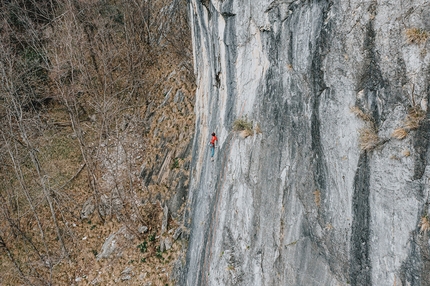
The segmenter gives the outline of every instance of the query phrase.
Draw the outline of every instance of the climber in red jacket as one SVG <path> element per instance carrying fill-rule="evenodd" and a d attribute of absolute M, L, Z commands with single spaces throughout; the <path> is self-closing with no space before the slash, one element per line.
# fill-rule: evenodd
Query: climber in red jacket
<path fill-rule="evenodd" d="M 218 140 L 215 133 L 213 131 L 212 136 L 210 143 L 211 156 L 211 160 L 213 160 L 214 152 L 215 152 L 215 148 L 217 143 L 216 143 Z"/>

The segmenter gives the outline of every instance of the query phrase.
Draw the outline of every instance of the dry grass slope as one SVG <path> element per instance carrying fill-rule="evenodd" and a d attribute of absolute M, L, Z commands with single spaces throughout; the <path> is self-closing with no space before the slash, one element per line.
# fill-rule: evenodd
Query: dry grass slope
<path fill-rule="evenodd" d="M 0 79 L 22 91 L 22 97 L 12 93 L 0 84 L 0 123 L 3 127 L 0 141 L 0 220 L 0 285 L 146 285 L 171 285 L 170 272 L 177 257 L 186 244 L 177 240 L 168 251 L 162 252 L 158 249 L 162 238 L 172 238 L 174 229 L 179 225 L 170 216 L 166 233 L 161 234 L 163 207 L 180 182 L 187 187 L 189 158 L 186 151 L 194 131 L 193 96 L 195 90 L 191 57 L 191 46 L 184 2 L 176 1 L 178 13 L 170 13 L 171 1 L 69 1 L 63 0 L 41 1 L 36 8 L 30 5 L 35 1 L 15 0 L 0 2 L 0 17 L 8 22 L 0 36 L 4 48 L 0 52 L 1 58 L 8 58 L 16 69 L 8 69 L 0 64 Z M 119 254 L 97 261 L 96 256 L 107 237 L 125 226 L 129 233 Z M 94 212 L 84 219 L 80 219 L 82 207 L 89 198 L 95 202 Z M 133 268 L 130 280 L 121 280 L 121 272 L 128 267 Z M 143 164 L 150 175 L 144 182 L 140 176 Z M 143 253 L 136 247 L 147 240 L 147 250 Z M 137 230 L 140 225 L 148 226 L 148 232 L 140 234 Z M 159 32 L 161 21 L 172 30 Z M 26 21 L 17 21 L 16 13 Z M 151 18 L 145 11 L 151 10 Z M 27 10 L 17 9 L 25 6 Z"/>

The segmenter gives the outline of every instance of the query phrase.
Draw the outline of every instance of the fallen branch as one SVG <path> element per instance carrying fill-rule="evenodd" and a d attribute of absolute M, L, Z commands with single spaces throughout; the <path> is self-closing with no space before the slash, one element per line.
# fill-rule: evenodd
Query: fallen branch
<path fill-rule="evenodd" d="M 54 126 L 63 127 L 67 127 L 71 126 L 71 123 L 69 122 L 54 122 L 52 123 Z"/>
<path fill-rule="evenodd" d="M 86 164 L 85 162 L 75 174 L 72 178 L 71 178 L 65 183 L 61 186 L 55 190 L 53 191 L 56 192 L 57 192 L 62 189 L 66 186 L 77 177 L 84 168 L 86 165 Z"/>

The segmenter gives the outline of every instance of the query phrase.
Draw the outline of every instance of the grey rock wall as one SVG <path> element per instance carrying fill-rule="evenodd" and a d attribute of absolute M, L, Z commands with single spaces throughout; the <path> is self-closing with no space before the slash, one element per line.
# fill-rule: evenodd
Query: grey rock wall
<path fill-rule="evenodd" d="M 429 233 L 420 232 L 420 219 L 429 213 L 429 128 L 427 106 L 430 93 L 430 43 L 408 44 L 405 33 L 407 29 L 416 27 L 430 32 L 430 4 L 425 0 L 346 1 L 310 0 L 240 0 L 189 0 L 197 85 L 195 111 L 197 116 L 188 200 L 189 209 L 184 218 L 190 232 L 186 264 L 180 285 L 430 285 L 430 258 Z M 405 139 L 399 140 L 390 136 L 395 129 L 403 126 L 409 109 L 413 106 L 425 111 L 426 117 L 418 129 L 409 131 Z M 372 121 L 380 137 L 375 148 L 365 151 L 359 148 L 359 132 Z M 237 118 L 245 118 L 261 128 L 261 132 L 245 138 L 232 131 L 232 125 Z M 220 146 L 216 151 L 215 160 L 211 163 L 208 142 L 212 131 L 217 132 Z M 367 115 L 367 119 L 351 111 L 353 106 Z"/>

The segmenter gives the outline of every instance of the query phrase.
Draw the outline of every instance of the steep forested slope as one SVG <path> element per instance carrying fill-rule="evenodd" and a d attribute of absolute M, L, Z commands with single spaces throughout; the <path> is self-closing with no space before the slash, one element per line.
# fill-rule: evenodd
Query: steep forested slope
<path fill-rule="evenodd" d="M 182 243 L 172 244 L 176 222 L 171 218 L 179 216 L 187 185 L 190 145 L 194 128 L 193 104 L 194 82 L 188 21 L 185 1 L 128 1 L 9 0 L 0 2 L 0 210 L 0 285 L 85 285 L 89 283 L 103 285 L 141 285 L 148 282 L 158 285 L 169 283 L 169 271 Z"/>

